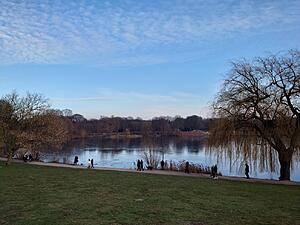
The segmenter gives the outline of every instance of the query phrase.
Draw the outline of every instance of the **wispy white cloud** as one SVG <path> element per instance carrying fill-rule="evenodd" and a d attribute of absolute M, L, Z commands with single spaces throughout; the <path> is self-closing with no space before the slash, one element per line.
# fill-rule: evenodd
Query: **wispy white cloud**
<path fill-rule="evenodd" d="M 131 64 L 163 63 L 174 59 L 169 55 L 170 49 L 175 52 L 188 45 L 197 46 L 204 42 L 232 36 L 236 33 L 254 30 L 262 32 L 272 29 L 284 29 L 289 25 L 294 26 L 300 21 L 300 2 L 295 0 L 291 1 L 210 1 L 206 0 L 200 1 L 189 0 L 185 1 L 98 1 L 94 0 L 88 1 L 63 0 L 43 1 L 27 1 L 1 0 L 0 5 L 0 64 L 27 63 L 90 63 L 99 65 L 108 64 L 124 65 Z"/>
<path fill-rule="evenodd" d="M 160 102 L 162 103 L 169 102 L 167 103 L 187 102 L 198 100 L 203 100 L 203 97 L 195 94 L 183 92 L 173 92 L 166 94 L 158 94 L 146 93 L 131 91 L 121 91 L 115 90 L 108 88 L 99 88 L 96 96 L 83 96 L 75 98 L 55 97 L 50 99 L 54 102 L 92 102 L 99 101 L 97 102 L 110 101 L 136 102 L 147 102 L 145 103 L 154 102 Z"/>
<path fill-rule="evenodd" d="M 112 100 L 112 98 L 105 96 L 97 96 L 95 97 L 86 97 L 70 98 L 51 98 L 51 101 L 56 102 L 90 102 L 107 101 Z"/>

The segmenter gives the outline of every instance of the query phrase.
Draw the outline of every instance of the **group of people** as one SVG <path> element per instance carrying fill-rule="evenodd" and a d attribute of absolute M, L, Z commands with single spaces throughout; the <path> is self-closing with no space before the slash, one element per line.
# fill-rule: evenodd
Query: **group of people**
<path fill-rule="evenodd" d="M 88 162 L 88 168 L 94 168 L 94 160 L 93 159 L 89 159 Z"/>
<path fill-rule="evenodd" d="M 78 165 L 79 161 L 79 160 L 78 156 L 75 156 L 74 161 L 74 165 Z"/>
<path fill-rule="evenodd" d="M 218 169 L 217 164 L 216 164 L 211 167 L 211 177 L 214 179 L 218 179 Z M 137 162 L 137 171 L 143 171 L 144 169 L 144 163 L 142 159 L 138 159 Z M 23 157 L 24 162 L 31 161 L 33 160 L 33 158 L 31 154 L 27 155 L 26 153 Z M 245 175 L 247 179 L 250 179 L 249 172 L 249 166 L 246 162 L 245 167 Z M 184 172 L 189 174 L 190 170 L 190 166 L 188 161 L 187 160 L 185 164 L 185 168 Z M 92 159 L 88 159 L 88 167 L 86 168 L 94 168 L 94 160 Z M 160 162 L 161 170 L 164 170 L 165 168 L 165 164 L 166 164 L 164 160 L 161 160 Z M 79 164 L 79 160 L 78 156 L 75 156 L 74 161 L 74 165 L 78 165 Z M 151 167 L 150 169 L 152 169 Z"/>
<path fill-rule="evenodd" d="M 33 161 L 33 158 L 32 154 L 24 154 L 23 157 L 23 161 L 25 162 L 29 161 Z"/>
<path fill-rule="evenodd" d="M 218 177 L 218 171 L 217 164 L 216 164 L 212 166 L 211 169 L 211 176 L 213 179 L 217 179 Z M 250 179 L 249 173 L 250 171 L 249 166 L 246 162 L 245 164 L 245 175 L 247 179 Z"/>
<path fill-rule="evenodd" d="M 88 159 L 88 167 L 86 168 L 94 168 L 94 160 L 92 159 Z M 79 165 L 79 158 L 80 157 L 76 156 L 74 158 L 74 165 Z"/>
<path fill-rule="evenodd" d="M 144 164 L 142 159 L 140 160 L 139 158 L 137 161 L 137 170 L 139 171 L 143 171 L 144 169 Z"/>

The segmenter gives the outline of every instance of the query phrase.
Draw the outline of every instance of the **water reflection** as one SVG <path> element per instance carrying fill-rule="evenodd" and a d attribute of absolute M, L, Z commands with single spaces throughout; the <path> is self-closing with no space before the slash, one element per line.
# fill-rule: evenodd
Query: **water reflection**
<path fill-rule="evenodd" d="M 250 166 L 250 176 L 254 177 L 263 178 L 278 179 L 279 175 L 279 165 L 276 152 L 270 152 L 265 149 L 261 151 L 267 151 L 262 154 L 257 149 L 247 156 L 245 161 L 245 155 L 241 152 L 218 149 L 209 149 L 205 147 L 205 140 L 196 138 L 191 138 L 166 137 L 162 138 L 108 139 L 94 138 L 78 140 L 74 140 L 67 145 L 61 150 L 56 152 L 50 151 L 44 151 L 41 157 L 42 160 L 48 162 L 54 161 L 64 163 L 72 163 L 76 154 L 79 158 L 79 163 L 86 166 L 89 159 L 93 158 L 95 166 L 122 168 L 135 168 L 134 162 L 143 156 L 143 152 L 147 149 L 152 149 L 158 151 L 162 158 L 168 161 L 179 161 L 186 160 L 206 166 L 210 166 L 217 163 L 219 169 L 224 175 L 239 176 L 244 176 L 244 168 L 246 160 Z M 300 168 L 299 157 L 295 156 L 292 164 L 291 179 L 300 181 Z"/>

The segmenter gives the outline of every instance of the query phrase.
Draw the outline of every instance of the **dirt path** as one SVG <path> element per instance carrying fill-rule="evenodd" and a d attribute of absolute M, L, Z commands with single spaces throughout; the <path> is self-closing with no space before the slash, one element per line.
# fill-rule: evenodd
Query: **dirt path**
<path fill-rule="evenodd" d="M 211 177 L 207 174 L 188 174 L 181 172 L 162 170 L 152 170 L 138 171 L 131 169 L 114 168 L 102 167 L 97 167 L 92 170 L 112 171 L 127 172 L 137 173 L 152 174 L 166 175 L 175 176 L 196 177 L 201 178 L 205 178 L 209 179 Z M 246 179 L 242 177 L 225 176 L 221 176 L 217 179 L 221 180 L 238 181 L 253 183 L 263 183 L 270 184 L 287 185 L 291 185 L 300 186 L 300 182 L 290 181 L 281 181 L 266 179 L 260 179 L 254 178 L 250 179 Z M 67 168 L 78 169 L 87 169 L 86 167 L 82 166 L 78 166 L 66 164 L 56 163 L 51 163 L 39 162 L 35 161 L 33 162 L 28 162 L 28 164 L 35 165 L 53 167 Z M 25 163 L 21 160 L 19 160 L 13 159 L 13 162 L 20 163 Z M 0 161 L 4 161 L 8 160 L 5 158 L 1 158 L 0 156 Z"/>

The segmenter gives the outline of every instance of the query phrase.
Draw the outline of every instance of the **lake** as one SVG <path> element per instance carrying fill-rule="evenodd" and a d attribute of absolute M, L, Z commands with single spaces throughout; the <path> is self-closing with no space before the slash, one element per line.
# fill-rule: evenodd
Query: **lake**
<path fill-rule="evenodd" d="M 94 159 L 94 163 L 96 167 L 131 168 L 135 168 L 135 163 L 137 159 L 143 159 L 144 152 L 150 149 L 154 150 L 160 158 L 169 161 L 177 162 L 185 160 L 206 166 L 218 165 L 218 169 L 223 175 L 234 176 L 244 176 L 244 168 L 245 162 L 242 154 L 238 155 L 237 153 L 230 155 L 225 151 L 218 153 L 212 149 L 208 149 L 205 145 L 205 140 L 197 138 L 159 137 L 157 138 L 135 138 L 113 139 L 91 138 L 79 140 L 74 140 L 69 143 L 62 149 L 58 151 L 44 151 L 41 155 L 41 161 L 48 162 L 73 163 L 75 155 L 79 156 L 79 163 L 87 167 L 88 159 Z M 258 158 L 246 159 L 250 167 L 250 176 L 258 178 L 278 179 L 279 175 L 279 164 L 276 152 L 273 155 L 272 166 L 270 166 L 269 156 L 265 156 Z M 300 160 L 294 157 L 292 164 L 291 176 L 291 180 L 300 181 Z"/>

